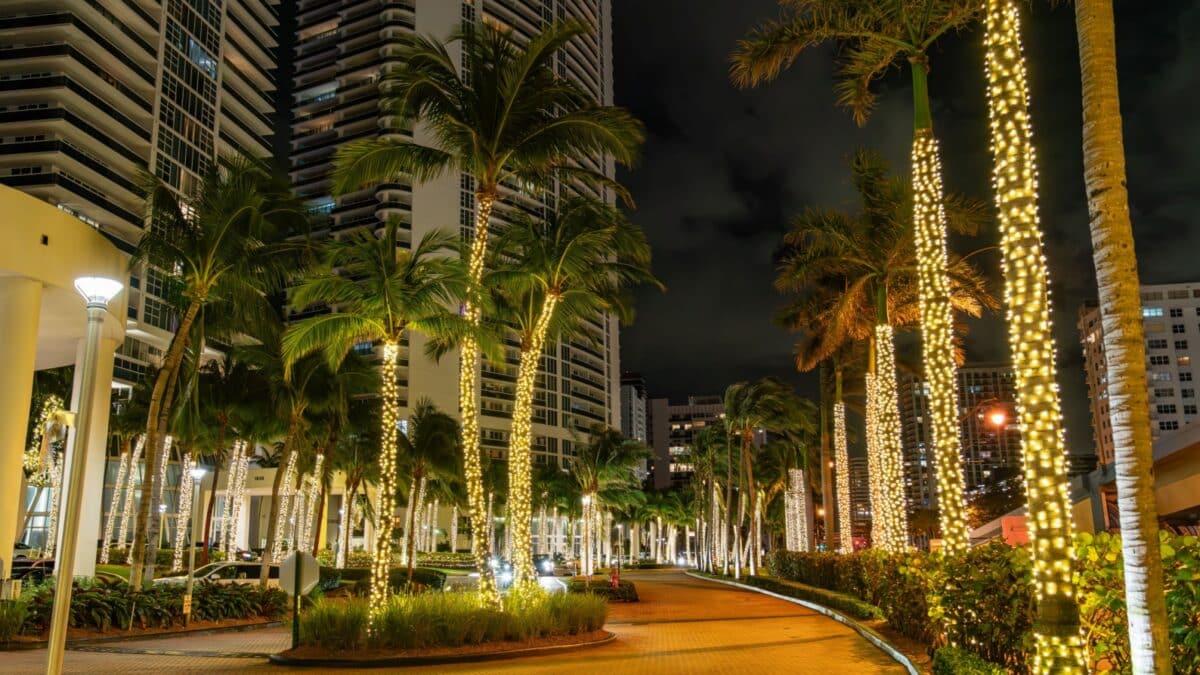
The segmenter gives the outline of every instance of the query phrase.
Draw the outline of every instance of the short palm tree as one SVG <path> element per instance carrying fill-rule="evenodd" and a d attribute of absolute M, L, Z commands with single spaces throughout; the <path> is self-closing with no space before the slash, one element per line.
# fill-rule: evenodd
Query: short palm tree
<path fill-rule="evenodd" d="M 947 263 L 946 212 L 939 153 L 928 96 L 929 48 L 946 32 L 964 28 L 978 19 L 982 6 L 975 0 L 899 0 L 892 2 L 829 0 L 780 0 L 785 10 L 782 19 L 765 23 L 740 42 L 733 56 L 732 77 L 741 86 L 751 86 L 773 79 L 805 50 L 830 41 L 841 46 L 841 63 L 836 87 L 840 103 L 851 109 L 858 124 L 864 124 L 876 101 L 870 85 L 899 63 L 907 62 L 912 78 L 914 129 L 912 160 L 913 216 L 925 381 L 929 384 L 930 427 L 938 476 L 939 498 L 942 502 L 944 548 L 949 552 L 964 551 L 970 546 L 964 522 L 954 350 L 951 287 Z M 884 420 L 894 418 L 889 407 L 884 405 Z"/>
<path fill-rule="evenodd" d="M 466 23 L 444 43 L 424 36 L 407 35 L 397 38 L 402 68 L 388 76 L 382 85 L 388 110 L 400 120 L 425 124 L 434 141 L 426 146 L 401 137 L 378 137 L 348 143 L 339 148 L 334 175 L 335 192 L 346 193 L 403 175 L 422 182 L 456 169 L 473 182 L 475 190 L 475 221 L 467 260 L 472 292 L 466 299 L 463 316 L 476 325 L 482 320 L 480 297 L 493 205 L 518 190 L 552 188 L 558 179 L 596 191 L 626 193 L 614 180 L 591 168 L 608 157 L 625 166 L 633 163 L 644 136 L 642 126 L 623 109 L 601 105 L 579 85 L 556 74 L 554 67 L 569 41 L 590 31 L 579 23 L 552 24 L 524 44 L 511 32 L 487 23 Z M 470 517 L 475 531 L 487 528 L 478 424 L 479 348 L 469 336 L 463 343 L 459 393 Z M 499 597 L 491 571 L 489 549 L 473 549 L 483 595 L 498 607 Z M 450 54 L 447 43 L 461 46 L 462 60 Z M 477 546 L 486 545 L 486 538 L 474 537 Z"/>
<path fill-rule="evenodd" d="M 1110 0 L 1074 0 L 1082 81 L 1084 170 L 1107 367 L 1115 470 L 1123 553 L 1126 602 L 1128 609 L 1131 656 L 1134 672 L 1170 672 L 1169 627 L 1166 610 L 1154 488 L 1150 407 L 1146 383 L 1146 354 L 1138 272 L 1126 184 L 1125 157 L 1119 97 L 1113 4 Z"/>
<path fill-rule="evenodd" d="M 339 517 L 338 541 L 336 547 L 336 567 L 344 567 L 350 544 L 350 537 L 360 490 L 365 492 L 369 485 L 375 484 L 378 478 L 379 454 L 378 434 L 379 404 L 378 399 L 359 399 L 351 402 L 348 413 L 346 428 L 339 438 L 329 462 L 330 468 L 343 474 L 344 489 Z"/>
<path fill-rule="evenodd" d="M 441 232 L 428 233 L 411 251 L 398 248 L 397 222 L 386 223 L 380 237 L 368 230 L 353 231 L 343 238 L 325 243 L 320 253 L 322 264 L 293 288 L 290 303 L 297 308 L 325 305 L 336 307 L 335 311 L 306 318 L 292 324 L 282 336 L 282 353 L 285 369 L 308 355 L 320 352 L 328 368 L 335 369 L 357 343 L 382 341 L 382 394 L 380 478 L 376 511 L 380 516 L 372 575 L 371 605 L 373 619 L 387 598 L 392 541 L 390 518 L 395 509 L 397 452 L 400 398 L 397 380 L 401 338 L 407 329 L 442 335 L 462 322 L 445 309 L 461 295 L 462 285 L 458 266 L 443 254 L 450 246 L 453 238 Z"/>
<path fill-rule="evenodd" d="M 589 431 L 589 441 L 585 444 L 578 446 L 576 455 L 571 458 L 568 470 L 580 492 L 583 509 L 583 535 L 581 539 L 583 551 L 583 574 L 589 575 L 594 571 L 594 562 L 590 553 L 596 532 L 594 526 L 595 515 L 602 503 L 621 504 L 632 498 L 631 493 L 640 493 L 640 483 L 637 477 L 637 465 L 650 454 L 646 447 L 636 442 L 625 440 L 620 431 L 597 425 Z"/>
<path fill-rule="evenodd" d="M 517 329 L 520 353 L 508 456 L 509 484 L 509 518 L 512 529 L 514 585 L 537 584 L 537 575 L 531 558 L 532 442 L 532 423 L 534 387 L 547 339 L 590 336 L 582 327 L 585 321 L 607 312 L 615 315 L 626 325 L 633 319 L 627 296 L 628 287 L 642 282 L 657 283 L 649 270 L 651 252 L 640 229 L 628 222 L 617 208 L 594 200 L 578 198 L 565 200 L 559 210 L 545 221 L 520 216 L 501 234 L 496 252 L 503 261 L 485 279 L 486 286 L 495 289 L 502 317 Z"/>
<path fill-rule="evenodd" d="M 403 472 L 419 490 L 422 484 L 431 481 L 449 482 L 458 473 L 460 444 L 459 425 L 452 417 L 437 409 L 429 399 L 420 399 L 413 409 L 408 422 L 408 433 L 399 436 L 399 463 Z M 418 523 L 418 515 L 413 508 L 407 515 L 407 539 L 405 543 L 408 563 L 408 578 L 411 583 L 416 557 L 416 531 Z"/>
<path fill-rule="evenodd" d="M 145 475 L 156 479 L 143 481 L 131 561 L 131 579 L 152 579 L 154 564 L 144 565 L 146 552 L 149 525 L 164 431 L 173 402 L 180 369 L 197 318 L 205 306 L 220 301 L 247 314 L 270 311 L 266 295 L 281 287 L 289 270 L 295 268 L 297 246 L 285 243 L 286 236 L 304 228 L 304 213 L 285 182 L 261 161 L 245 157 L 227 157 L 213 164 L 192 193 L 183 196 L 151 175 L 146 177 L 145 197 L 147 216 L 152 225 L 146 228 L 130 264 L 136 268 L 147 267 L 141 274 L 165 277 L 177 297 L 181 316 L 152 388 L 146 424 Z"/>

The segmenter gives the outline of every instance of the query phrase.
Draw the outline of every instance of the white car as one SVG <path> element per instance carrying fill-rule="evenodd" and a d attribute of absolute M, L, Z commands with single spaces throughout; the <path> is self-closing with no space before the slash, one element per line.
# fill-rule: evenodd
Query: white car
<path fill-rule="evenodd" d="M 196 582 L 211 582 L 227 584 L 258 584 L 260 577 L 261 563 L 232 561 L 230 562 L 216 562 L 205 565 L 195 570 L 193 575 Z M 157 578 L 153 583 L 164 585 L 186 585 L 187 575 Z M 279 565 L 270 565 L 268 576 L 268 587 L 279 587 Z"/>

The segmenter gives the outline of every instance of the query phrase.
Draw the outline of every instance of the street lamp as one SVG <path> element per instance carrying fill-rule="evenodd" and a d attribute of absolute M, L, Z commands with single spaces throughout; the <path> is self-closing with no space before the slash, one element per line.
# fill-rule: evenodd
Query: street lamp
<path fill-rule="evenodd" d="M 165 548 L 165 534 L 166 528 L 161 525 L 167 509 L 167 505 L 161 502 L 158 506 L 160 517 L 159 521 L 160 525 L 159 529 L 160 535 L 160 540 L 158 546 L 159 550 Z"/>
<path fill-rule="evenodd" d="M 64 508 L 61 533 L 62 544 L 58 549 L 55 574 L 56 578 L 54 601 L 48 647 L 47 674 L 58 675 L 62 670 L 66 634 L 73 588 L 74 566 L 76 552 L 89 438 L 92 424 L 93 391 L 98 377 L 97 368 L 103 323 L 108 304 L 123 288 L 122 282 L 102 277 L 82 277 L 75 280 L 75 288 L 86 301 L 87 324 L 80 393 L 80 399 L 77 404 L 75 441 L 70 466 L 70 481 Z"/>
<path fill-rule="evenodd" d="M 1003 427 L 1007 421 L 1007 412 L 1001 408 L 995 408 L 987 414 L 988 420 L 993 426 L 998 428 Z"/>
<path fill-rule="evenodd" d="M 204 468 L 196 466 L 190 469 L 194 490 L 189 528 L 192 536 L 189 537 L 189 556 L 185 595 L 183 603 L 184 623 L 185 627 L 190 623 L 194 578 L 195 546 L 196 542 L 194 538 L 196 530 L 196 522 L 197 514 L 201 509 L 199 508 L 201 483 L 206 472 Z"/>

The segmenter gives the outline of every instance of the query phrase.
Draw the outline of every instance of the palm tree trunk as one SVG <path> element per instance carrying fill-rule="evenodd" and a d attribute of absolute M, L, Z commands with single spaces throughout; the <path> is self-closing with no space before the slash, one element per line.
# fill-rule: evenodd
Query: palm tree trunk
<path fill-rule="evenodd" d="M 108 564 L 109 552 L 112 543 L 115 521 L 119 517 L 120 510 L 121 494 L 126 472 L 128 471 L 132 454 L 131 450 L 132 438 L 123 438 L 121 442 L 121 449 L 118 470 L 115 480 L 101 544 L 100 564 Z"/>
<path fill-rule="evenodd" d="M 397 369 L 399 349 L 399 340 L 390 336 L 384 341 L 381 373 L 383 406 L 380 421 L 381 425 L 379 471 L 376 512 L 376 541 L 372 567 L 370 601 L 370 619 L 372 631 L 390 593 L 389 577 L 392 559 L 392 539 L 394 522 L 395 498 L 398 487 L 396 474 L 399 412 L 399 391 L 397 385 Z"/>
<path fill-rule="evenodd" d="M 418 511 L 422 508 L 419 499 L 414 505 L 412 496 L 410 493 L 410 506 L 406 515 L 406 535 L 405 544 L 407 563 L 407 578 L 410 585 L 412 583 L 413 573 L 415 567 Z M 424 477 L 418 474 L 414 479 L 414 491 L 418 493 L 423 490 Z"/>
<path fill-rule="evenodd" d="M 842 400 L 842 369 L 835 366 L 835 400 L 833 413 L 834 435 L 834 444 L 837 486 L 837 504 L 839 527 L 839 548 L 842 553 L 851 553 L 853 549 L 852 518 L 850 497 L 848 455 L 846 428 L 845 406 Z"/>
<path fill-rule="evenodd" d="M 312 537 L 312 554 L 315 558 L 320 550 L 320 543 L 321 535 L 324 523 L 326 499 L 326 481 L 322 479 L 318 479 L 321 480 L 320 487 L 318 494 L 318 502 L 316 505 L 316 516 L 314 524 L 314 533 Z"/>
<path fill-rule="evenodd" d="M 1108 385 L 1128 617 L 1132 668 L 1135 673 L 1171 673 L 1169 626 L 1165 605 L 1154 486 L 1151 427 L 1146 379 L 1146 359 L 1139 282 L 1126 185 L 1125 159 L 1117 71 L 1112 0 L 1076 0 L 1075 7 L 1082 81 L 1084 167 L 1108 375 Z"/>
<path fill-rule="evenodd" d="M 202 554 L 202 564 L 209 564 L 209 551 L 211 547 L 211 538 L 217 488 L 221 465 L 225 452 L 225 437 L 227 426 L 227 419 L 224 415 L 219 418 L 216 456 L 209 499 L 207 504 L 203 538 L 204 546 Z M 230 496 L 226 490 L 226 499 Z"/>
<path fill-rule="evenodd" d="M 462 342 L 459 385 L 459 401 L 464 459 L 464 475 L 468 499 L 468 509 L 473 531 L 482 534 L 488 532 L 484 496 L 480 434 L 478 425 L 479 367 L 479 348 L 473 336 L 468 336 Z M 479 296 L 486 257 L 491 211 L 496 196 L 493 191 L 483 190 L 476 195 L 477 208 L 475 226 L 468 262 L 468 272 L 472 289 L 463 307 L 465 318 L 476 326 L 480 324 L 482 317 Z M 495 608 L 500 608 L 500 596 L 490 564 L 492 543 L 485 536 L 473 536 L 472 541 L 472 553 L 479 577 L 479 591 L 486 603 Z"/>
<path fill-rule="evenodd" d="M 928 66 L 927 59 L 922 55 L 910 59 L 913 82 L 914 110 L 914 135 L 912 151 L 912 186 L 924 373 L 928 388 L 930 426 L 944 551 L 952 555 L 967 550 L 970 546 L 966 515 L 962 469 L 955 354 L 953 342 L 953 314 L 950 299 L 950 284 L 947 274 L 946 223 L 939 148 L 933 133 L 926 82 Z"/>
<path fill-rule="evenodd" d="M 144 566 L 142 579 L 148 584 L 153 580 L 157 559 L 157 552 L 163 521 L 164 512 L 158 508 L 162 503 L 167 470 L 171 454 L 171 442 L 168 434 L 170 412 L 173 406 L 181 368 L 180 364 L 168 384 L 162 409 L 158 418 L 158 449 L 153 453 L 159 462 L 150 482 L 155 508 L 151 509 L 147 526 L 146 556 L 148 564 Z"/>
<path fill-rule="evenodd" d="M 761 544 L 756 526 L 756 516 L 759 506 L 759 498 L 754 479 L 752 451 L 753 446 L 752 442 L 753 438 L 751 433 L 747 432 L 743 438 L 743 460 L 745 464 L 747 493 L 749 501 L 750 514 L 749 521 L 748 540 L 751 546 L 749 559 L 750 571 L 752 575 L 757 574 L 757 567 L 761 562 L 760 554 Z"/>
<path fill-rule="evenodd" d="M 996 193 L 1009 319 L 1009 334 L 1015 377 L 1017 405 L 1020 412 L 1035 594 L 1038 599 L 1034 627 L 1035 662 L 1040 672 L 1083 673 L 1084 659 L 1071 559 L 1072 521 L 1067 486 L 1061 412 L 1055 379 L 1055 348 L 1051 325 L 1047 267 L 1044 258 L 1038 214 L 1035 153 L 1032 138 L 1018 8 L 1015 0 L 986 0 L 985 58 Z"/>
<path fill-rule="evenodd" d="M 878 453 L 878 467 L 880 472 L 881 510 L 876 516 L 882 520 L 882 544 L 885 550 L 895 553 L 904 552 L 908 547 L 907 517 L 904 492 L 903 459 L 896 381 L 893 334 L 891 326 L 881 323 L 875 327 L 876 343 L 875 409 L 876 419 L 876 442 Z"/>
<path fill-rule="evenodd" d="M 292 461 L 293 448 L 299 431 L 301 415 L 298 411 L 294 411 L 291 415 L 287 434 L 273 481 L 271 497 L 271 506 L 268 518 L 268 528 L 265 545 L 262 554 L 262 565 L 260 571 L 260 583 L 265 587 L 269 577 L 269 569 L 271 564 L 279 564 L 274 558 L 274 544 L 280 529 L 279 519 L 281 513 L 285 511 L 286 505 L 281 504 L 281 489 L 287 472 L 285 467 Z"/>
<path fill-rule="evenodd" d="M 828 392 L 824 385 L 826 378 L 820 377 L 822 385 L 821 392 L 822 396 L 820 412 L 821 436 L 821 472 L 822 502 L 824 509 L 824 523 L 825 527 L 824 540 L 828 550 L 833 551 L 836 547 L 833 540 L 834 524 L 834 513 L 833 468 L 831 458 L 831 442 L 829 430 L 830 411 L 834 404 L 826 399 Z M 828 367 L 824 362 L 821 367 L 823 371 Z"/>
<path fill-rule="evenodd" d="M 725 538 L 724 546 L 728 547 L 734 540 L 732 529 L 733 523 L 731 514 L 733 495 L 732 469 L 733 465 L 732 458 L 732 447 L 728 433 L 726 436 L 726 447 L 727 453 L 726 462 L 727 466 L 726 497 L 724 506 L 725 520 L 723 527 Z M 723 565 L 723 574 L 729 574 L 730 552 L 727 547 Z"/>

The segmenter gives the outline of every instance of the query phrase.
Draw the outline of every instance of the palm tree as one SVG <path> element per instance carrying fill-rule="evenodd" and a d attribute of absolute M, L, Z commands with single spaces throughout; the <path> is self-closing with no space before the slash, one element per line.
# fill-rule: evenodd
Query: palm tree
<path fill-rule="evenodd" d="M 145 565 L 148 537 L 151 543 L 158 533 L 148 531 L 159 469 L 158 464 L 166 423 L 171 410 L 184 353 L 201 310 L 210 303 L 224 302 L 248 316 L 267 307 L 266 294 L 280 287 L 293 263 L 297 246 L 282 243 L 285 236 L 303 227 L 304 216 L 287 185 L 261 161 L 244 157 L 226 157 L 212 166 L 192 193 L 182 196 L 150 175 L 146 180 L 147 227 L 130 262 L 133 267 L 146 266 L 145 275 L 166 277 L 180 301 L 181 316 L 152 388 L 146 421 L 145 476 L 155 479 L 143 481 L 131 562 L 131 580 L 153 578 L 154 564 Z"/>
<path fill-rule="evenodd" d="M 993 182 L 999 219 L 1017 405 L 1022 424 L 1022 439 L 1035 594 L 1038 600 L 1034 624 L 1035 672 L 1076 673 L 1085 671 L 1072 567 L 1072 517 L 1068 491 L 1061 411 L 1055 377 L 1055 346 L 1050 322 L 1049 283 L 1038 216 L 1037 163 L 1033 145 L 1019 12 L 1014 0 L 986 0 L 985 54 L 992 148 L 994 156 Z"/>
<path fill-rule="evenodd" d="M 485 285 L 495 290 L 502 317 L 516 328 L 519 344 L 519 362 L 508 455 L 510 523 L 512 529 L 514 585 L 537 584 L 537 575 L 531 558 L 532 442 L 531 426 L 535 383 L 547 339 L 557 336 L 564 338 L 589 337 L 582 324 L 604 313 L 615 314 L 625 326 L 633 320 L 627 293 L 629 286 L 641 282 L 656 283 L 649 270 L 650 252 L 642 231 L 627 221 L 618 209 L 594 200 L 575 198 L 566 200 L 558 211 L 543 222 L 529 217 L 519 217 L 502 233 L 497 244 L 497 255 L 511 264 L 500 263 L 485 278 Z"/>
<path fill-rule="evenodd" d="M 1125 159 L 1116 62 L 1115 25 L 1111 0 L 1074 0 L 1082 82 L 1084 170 L 1101 313 L 1112 430 L 1132 664 L 1135 673 L 1170 673 L 1169 626 L 1166 611 L 1154 489 L 1151 426 L 1146 378 L 1146 358 L 1138 274 L 1126 184 Z"/>
<path fill-rule="evenodd" d="M 894 397 L 895 379 L 885 374 L 896 367 L 879 353 L 892 353 L 891 329 L 916 325 L 920 317 L 918 250 L 914 243 L 911 186 L 901 178 L 889 175 L 887 163 L 870 151 L 859 151 L 851 161 L 852 180 L 864 204 L 861 213 L 848 214 L 828 209 L 811 209 L 796 218 L 784 241 L 775 287 L 781 291 L 799 293 L 801 297 L 783 314 L 782 321 L 815 337 L 798 349 L 798 366 L 811 368 L 855 340 L 868 340 L 868 374 Z M 882 406 L 867 405 L 869 410 L 882 410 L 891 430 L 875 436 L 883 443 L 880 454 L 894 476 L 881 476 L 878 470 L 872 476 L 873 492 L 880 500 L 877 522 L 890 530 L 879 532 L 889 547 L 904 548 L 903 497 L 899 484 L 899 433 L 896 407 L 884 401 Z M 953 259 L 946 269 L 950 282 L 950 300 L 954 310 L 976 316 L 997 304 L 968 257 Z M 952 193 L 945 200 L 948 227 L 959 233 L 973 234 L 983 219 L 984 207 L 975 201 Z M 939 491 L 943 532 L 966 531 L 961 509 L 952 506 L 953 489 Z M 959 456 L 938 461 L 939 475 L 961 474 Z"/>
<path fill-rule="evenodd" d="M 725 472 L 726 460 L 725 448 L 727 444 L 728 435 L 723 423 L 706 425 L 693 436 L 692 444 L 687 451 L 687 460 L 693 467 L 693 484 L 698 486 L 701 493 L 696 503 L 703 532 L 700 536 L 702 558 L 701 569 L 711 572 L 715 570 L 715 562 L 719 547 L 719 539 L 716 531 L 720 520 L 713 516 L 720 507 L 717 497 L 719 492 L 718 477 Z"/>
<path fill-rule="evenodd" d="M 806 49 L 831 41 L 842 46 L 837 92 L 840 104 L 851 109 L 857 123 L 864 125 L 876 101 L 870 85 L 903 60 L 908 62 L 912 78 L 914 129 L 912 157 L 913 214 L 925 379 L 929 387 L 930 425 L 941 506 L 944 547 L 949 552 L 962 552 L 970 546 L 965 524 L 953 338 L 952 282 L 947 268 L 946 219 L 938 144 L 934 136 L 927 81 L 929 66 L 927 51 L 942 34 L 972 24 L 980 15 L 980 4 L 972 0 L 905 0 L 894 2 L 846 2 L 842 0 L 780 0 L 786 11 L 780 20 L 765 23 L 740 42 L 733 56 L 732 76 L 737 85 L 751 86 L 773 79 Z M 894 417 L 890 404 L 880 409 L 888 421 Z M 888 445 L 894 445 L 889 433 L 882 438 Z M 883 392 L 890 391 L 887 381 L 883 383 Z"/>
<path fill-rule="evenodd" d="M 114 541 L 114 537 L 124 530 L 124 506 L 123 491 L 131 500 L 134 477 L 138 471 L 137 461 L 140 453 L 134 451 L 134 441 L 144 431 L 147 409 L 146 404 L 149 392 L 143 381 L 134 386 L 129 397 L 112 401 L 109 419 L 109 434 L 119 443 L 120 455 L 118 469 L 106 519 L 99 561 L 102 565 L 108 563 L 110 547 L 126 548 L 124 538 Z M 37 503 L 40 496 L 40 489 L 32 503 Z M 119 531 L 116 526 L 119 521 L 122 525 Z"/>
<path fill-rule="evenodd" d="M 620 431 L 596 425 L 589 432 L 589 441 L 585 444 L 578 446 L 576 455 L 570 459 L 568 470 L 580 492 L 583 509 L 583 575 L 590 575 L 594 568 L 594 562 L 590 552 L 595 534 L 593 524 L 596 511 L 604 503 L 619 505 L 636 498 L 633 494 L 642 495 L 636 469 L 640 461 L 649 456 L 649 451 L 642 444 L 624 439 Z"/>
<path fill-rule="evenodd" d="M 422 182 L 456 169 L 475 185 L 475 222 L 467 261 L 472 293 L 465 299 L 464 316 L 476 326 L 481 322 L 481 282 L 484 271 L 492 209 L 496 202 L 526 188 L 551 189 L 559 179 L 596 192 L 612 191 L 628 196 L 614 180 L 592 168 L 608 156 L 623 166 L 632 164 L 644 136 L 642 126 L 623 109 L 601 105 L 577 84 L 557 75 L 553 66 L 571 40 L 590 31 L 583 23 L 552 24 L 524 44 L 512 33 L 488 23 L 466 23 L 446 41 L 460 44 L 463 66 L 438 40 L 410 34 L 397 38 L 402 66 L 382 83 L 389 111 L 400 120 L 424 123 L 434 142 L 426 146 L 395 135 L 350 142 L 339 148 L 334 176 L 335 191 L 342 194 L 403 175 Z M 478 531 L 487 527 L 478 424 L 479 348 L 469 335 L 462 345 L 459 396 L 465 458 L 465 474 L 472 527 Z M 498 607 L 499 597 L 491 571 L 489 549 L 473 548 L 482 594 Z M 476 536 L 473 541 L 481 548 L 487 540 Z"/>
<path fill-rule="evenodd" d="M 395 509 L 398 428 L 400 400 L 397 377 L 401 340 L 406 329 L 439 334 L 452 330 L 457 318 L 445 310 L 462 289 L 456 265 L 441 253 L 450 247 L 452 237 L 439 231 L 426 234 L 413 250 L 398 249 L 396 221 L 388 222 L 379 237 L 367 230 L 357 230 L 340 239 L 325 243 L 321 249 L 322 265 L 304 278 L 292 292 L 291 303 L 296 309 L 325 304 L 337 307 L 337 311 L 305 318 L 292 324 L 282 336 L 282 353 L 286 372 L 298 360 L 319 351 L 328 367 L 334 370 L 357 343 L 382 341 L 382 394 L 380 478 L 376 511 L 380 515 L 371 588 L 372 618 L 382 608 L 389 591 L 388 581 L 392 543 L 391 517 Z"/>
<path fill-rule="evenodd" d="M 404 473 L 419 490 L 423 483 L 435 481 L 447 481 L 457 474 L 460 439 L 459 425 L 453 418 L 437 409 L 429 399 L 422 399 L 417 402 L 408 421 L 408 433 L 399 436 L 399 460 Z M 411 584 L 416 555 L 416 530 L 419 520 L 414 508 L 410 508 L 407 514 L 407 539 L 405 543 L 408 563 L 408 579 Z"/>
<path fill-rule="evenodd" d="M 336 567 L 344 567 L 346 555 L 349 549 L 353 510 L 360 489 L 365 491 L 368 485 L 377 483 L 379 465 L 378 458 L 380 449 L 377 441 L 379 412 L 379 403 L 377 399 L 360 399 L 351 401 L 347 417 L 347 429 L 340 435 L 329 463 L 331 469 L 342 472 L 344 479 L 344 490 L 339 525 Z"/>

